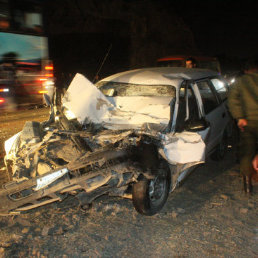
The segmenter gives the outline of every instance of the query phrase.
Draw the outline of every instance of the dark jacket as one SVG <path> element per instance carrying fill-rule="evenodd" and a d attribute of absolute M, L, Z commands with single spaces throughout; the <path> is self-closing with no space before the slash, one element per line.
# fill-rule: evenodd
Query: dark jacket
<path fill-rule="evenodd" d="M 232 87 L 230 90 L 228 101 L 229 108 L 232 115 L 235 119 L 238 119 L 243 118 L 249 120 L 258 120 L 258 73 L 249 73 L 251 74 L 246 74 L 238 78 L 236 82 Z"/>

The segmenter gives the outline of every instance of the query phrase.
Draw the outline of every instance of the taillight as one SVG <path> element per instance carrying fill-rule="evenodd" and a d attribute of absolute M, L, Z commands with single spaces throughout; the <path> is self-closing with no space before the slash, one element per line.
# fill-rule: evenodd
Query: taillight
<path fill-rule="evenodd" d="M 39 81 L 44 82 L 42 81 L 47 81 L 47 78 L 39 78 Z"/>
<path fill-rule="evenodd" d="M 0 104 L 3 104 L 5 101 L 5 99 L 1 98 L 0 99 Z"/>
<path fill-rule="evenodd" d="M 37 92 L 40 94 L 47 94 L 49 92 L 46 90 L 42 90 Z"/>
<path fill-rule="evenodd" d="M 38 94 L 41 94 L 48 93 L 48 91 L 46 91 L 47 88 L 51 86 L 52 88 L 54 85 L 54 69 L 53 64 L 51 60 L 46 60 L 44 61 L 43 70 L 40 77 L 36 79 L 40 82 L 41 82 L 43 89 L 39 91 L 38 90 Z"/>
<path fill-rule="evenodd" d="M 45 71 L 44 72 L 44 76 L 49 78 L 53 78 L 54 76 L 53 72 L 54 68 L 52 62 L 50 61 L 48 61 L 48 64 L 44 66 Z"/>
<path fill-rule="evenodd" d="M 46 77 L 53 77 L 53 74 L 51 73 L 52 74 L 48 73 L 50 74 L 45 74 Z"/>
<path fill-rule="evenodd" d="M 53 65 L 47 65 L 49 66 L 45 66 L 45 70 L 53 70 Z"/>

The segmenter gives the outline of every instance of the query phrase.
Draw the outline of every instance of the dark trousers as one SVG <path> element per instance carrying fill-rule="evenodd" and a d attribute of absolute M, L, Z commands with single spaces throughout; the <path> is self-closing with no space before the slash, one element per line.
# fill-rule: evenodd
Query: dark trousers
<path fill-rule="evenodd" d="M 258 150 L 257 151 L 258 137 L 258 120 L 256 121 L 248 121 L 248 125 L 244 128 L 244 132 L 240 132 L 240 146 L 239 150 L 240 160 L 240 171 L 242 175 L 250 176 L 254 171 L 253 167 L 252 166 L 252 161 L 254 157 Z"/>

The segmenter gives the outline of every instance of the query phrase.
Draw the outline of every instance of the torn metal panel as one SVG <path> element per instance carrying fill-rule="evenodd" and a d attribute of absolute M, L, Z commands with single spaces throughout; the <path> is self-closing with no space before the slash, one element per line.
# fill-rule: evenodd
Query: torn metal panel
<path fill-rule="evenodd" d="M 164 146 L 160 150 L 160 152 L 165 159 L 171 164 L 183 164 L 195 162 L 204 162 L 205 158 L 205 145 L 200 135 L 196 133 L 188 132 L 181 132 L 183 133 L 169 134 L 163 135 L 162 145 Z"/>
<path fill-rule="evenodd" d="M 103 120 L 103 116 L 109 114 L 110 110 L 114 110 L 114 106 L 110 102 L 91 82 L 82 75 L 77 73 L 70 85 L 62 101 L 64 107 L 66 107 L 77 119 L 80 123 L 84 123 L 86 120 L 95 123 L 101 123 Z"/>

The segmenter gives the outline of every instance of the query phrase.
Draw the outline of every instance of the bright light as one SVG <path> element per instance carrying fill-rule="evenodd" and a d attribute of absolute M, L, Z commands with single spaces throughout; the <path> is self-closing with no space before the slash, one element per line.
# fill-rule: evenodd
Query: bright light
<path fill-rule="evenodd" d="M 7 88 L 2 88 L 1 90 L 0 88 L 0 92 L 9 92 L 9 89 Z"/>
<path fill-rule="evenodd" d="M 232 85 L 235 81 L 235 78 L 232 78 L 230 82 Z"/>
<path fill-rule="evenodd" d="M 49 86 L 53 86 L 54 84 L 55 83 L 51 80 L 47 80 L 42 84 L 46 87 L 44 88 L 48 88 Z"/>
<path fill-rule="evenodd" d="M 53 77 L 53 74 L 46 74 L 47 77 Z"/>
<path fill-rule="evenodd" d="M 6 101 L 2 98 L 0 98 L 0 104 L 4 103 Z"/>
<path fill-rule="evenodd" d="M 49 92 L 46 90 L 42 90 L 37 92 L 40 94 L 45 94 Z"/>
<path fill-rule="evenodd" d="M 47 78 L 39 78 L 39 81 L 47 81 Z"/>
<path fill-rule="evenodd" d="M 45 70 L 53 70 L 53 66 L 45 66 Z"/>

